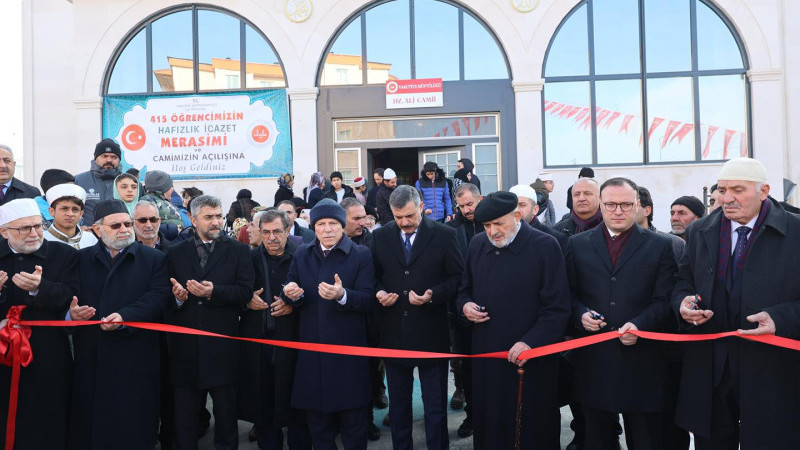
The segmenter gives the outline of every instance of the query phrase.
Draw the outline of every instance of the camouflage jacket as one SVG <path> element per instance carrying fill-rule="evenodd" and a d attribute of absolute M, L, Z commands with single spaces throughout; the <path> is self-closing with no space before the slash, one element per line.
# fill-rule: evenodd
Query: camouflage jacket
<path fill-rule="evenodd" d="M 175 206 L 165 198 L 164 194 L 156 191 L 151 191 L 139 199 L 140 200 L 148 201 L 155 204 L 162 220 L 162 224 L 173 225 L 180 227 L 182 226 L 182 220 L 179 212 Z"/>

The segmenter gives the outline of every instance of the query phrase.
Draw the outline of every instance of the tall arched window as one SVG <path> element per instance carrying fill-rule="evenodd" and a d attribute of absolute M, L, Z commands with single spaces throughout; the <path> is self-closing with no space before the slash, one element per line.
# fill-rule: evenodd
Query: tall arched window
<path fill-rule="evenodd" d="M 104 87 L 104 94 L 164 93 L 171 92 L 192 93 L 247 89 L 281 88 L 286 86 L 285 76 L 280 60 L 271 45 L 261 33 L 245 20 L 229 12 L 196 5 L 190 5 L 164 11 L 150 18 L 131 32 L 127 41 L 121 46 L 114 59 Z"/>
<path fill-rule="evenodd" d="M 730 24 L 716 8 L 704 0 L 583 0 L 563 21 L 550 43 L 543 72 L 545 80 L 543 109 L 545 166 L 561 166 L 678 163 L 716 161 L 750 154 L 749 111 L 749 89 L 746 78 L 747 60 L 741 43 Z"/>
<path fill-rule="evenodd" d="M 319 77 L 319 86 L 383 84 L 390 79 L 441 77 L 445 81 L 495 79 L 508 79 L 509 72 L 502 50 L 493 36 L 483 24 L 464 8 L 440 0 L 394 0 L 379 3 L 358 13 L 340 31 L 328 48 Z"/>

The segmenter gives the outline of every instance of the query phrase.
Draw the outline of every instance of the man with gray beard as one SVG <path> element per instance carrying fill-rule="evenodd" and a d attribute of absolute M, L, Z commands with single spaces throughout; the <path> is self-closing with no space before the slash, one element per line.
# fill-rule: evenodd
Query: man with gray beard
<path fill-rule="evenodd" d="M 101 326 L 76 327 L 73 333 L 75 365 L 69 447 L 75 449 L 113 449 L 122 446 L 129 449 L 151 449 L 156 445 L 158 425 L 160 368 L 159 338 L 156 332 L 126 327 L 118 322 L 160 322 L 166 305 L 171 300 L 165 254 L 135 242 L 132 220 L 124 203 L 118 199 L 97 202 L 92 230 L 101 238 L 97 245 L 79 250 L 80 297 L 73 299 L 68 315 L 70 320 L 102 320 Z"/>
<path fill-rule="evenodd" d="M 77 272 L 78 252 L 70 246 L 43 240 L 42 219 L 36 202 L 32 199 L 17 199 L 0 206 L 0 233 L 5 238 L 0 245 L 0 329 L 7 325 L 5 318 L 11 306 L 21 305 L 25 307 L 21 315 L 22 320 L 62 320 L 70 302 L 77 291 L 79 283 Z M 17 414 L 15 449 L 65 449 L 66 442 L 71 371 L 71 357 L 67 336 L 62 329 L 51 327 L 37 327 L 31 335 L 30 342 L 34 359 L 28 366 L 21 369 Z M 4 441 L 12 371 L 10 367 L 0 365 L 0 435 L 0 442 Z"/>

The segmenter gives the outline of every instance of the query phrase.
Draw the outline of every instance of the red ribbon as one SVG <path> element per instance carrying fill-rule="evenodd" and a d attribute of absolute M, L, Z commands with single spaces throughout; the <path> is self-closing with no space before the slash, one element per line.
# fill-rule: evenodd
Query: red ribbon
<path fill-rule="evenodd" d="M 134 328 L 173 333 L 222 338 L 315 352 L 367 357 L 429 359 L 462 357 L 507 359 L 509 351 L 503 351 L 471 355 L 327 344 L 238 337 L 173 325 L 143 322 L 119 322 L 118 324 Z M 31 334 L 30 326 L 67 327 L 97 325 L 107 322 L 95 321 L 21 321 L 20 317 L 23 306 L 13 306 L 7 315 L 8 325 L 0 331 L 0 363 L 12 366 L 12 378 L 6 441 L 6 450 L 13 449 L 14 431 L 20 366 L 26 366 L 31 363 L 33 357 L 28 339 Z M 727 337 L 737 337 L 785 348 L 800 351 L 800 341 L 771 335 L 752 336 L 740 334 L 736 331 L 710 334 L 671 334 L 636 330 L 627 332 L 643 338 L 653 340 L 683 342 L 693 342 L 719 339 Z M 619 338 L 619 331 L 611 331 L 525 350 L 519 356 L 519 360 L 527 360 L 587 346 Z"/>
<path fill-rule="evenodd" d="M 11 387 L 9 399 L 5 446 L 6 450 L 13 449 L 15 434 L 16 413 L 18 398 L 18 386 L 21 367 L 26 367 L 34 360 L 29 340 L 32 330 L 27 326 L 21 324 L 21 313 L 25 309 L 24 305 L 11 306 L 5 318 L 9 321 L 0 331 L 0 364 L 11 366 L 12 370 Z"/>

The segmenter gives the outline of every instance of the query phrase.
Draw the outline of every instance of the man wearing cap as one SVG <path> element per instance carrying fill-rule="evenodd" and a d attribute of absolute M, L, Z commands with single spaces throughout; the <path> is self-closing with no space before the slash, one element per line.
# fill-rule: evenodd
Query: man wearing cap
<path fill-rule="evenodd" d="M 514 448 L 516 401 L 518 380 L 517 365 L 525 369 L 521 419 L 520 448 L 559 449 L 560 419 L 558 403 L 558 357 L 553 355 L 526 361 L 517 359 L 524 350 L 562 341 L 570 313 L 570 294 L 563 257 L 557 241 L 552 237 L 533 229 L 521 220 L 517 195 L 500 191 L 487 195 L 475 209 L 475 220 L 483 223 L 486 232 L 475 236 L 470 244 L 457 302 L 460 315 L 472 324 L 472 354 L 502 351 L 507 352 L 507 360 L 477 359 L 472 362 L 474 443 L 476 449 Z M 519 276 L 520 267 L 525 267 L 526 277 Z"/>
<path fill-rule="evenodd" d="M 569 236 L 593 229 L 601 224 L 603 220 L 602 214 L 600 210 L 599 187 L 599 183 L 592 178 L 579 178 L 573 185 L 571 189 L 571 193 L 573 201 L 573 207 L 568 216 L 556 224 L 553 228 L 562 233 Z"/>
<path fill-rule="evenodd" d="M 517 195 L 518 199 L 518 209 L 521 215 L 521 220 L 535 229 L 552 236 L 557 240 L 563 252 L 566 250 L 567 236 L 560 232 L 545 225 L 537 219 L 540 208 L 540 203 L 544 200 L 544 196 L 528 185 L 520 184 L 512 187 L 509 191 Z M 551 203 L 549 199 L 546 201 Z"/>
<path fill-rule="evenodd" d="M 689 225 L 701 217 L 705 216 L 705 207 L 699 199 L 693 196 L 681 196 L 672 203 L 670 211 L 671 233 L 685 240 L 685 232 Z"/>
<path fill-rule="evenodd" d="M 239 312 L 252 298 L 255 274 L 248 246 L 226 236 L 222 231 L 224 217 L 219 199 L 209 195 L 203 195 L 191 200 L 192 222 L 196 230 L 194 237 L 180 242 L 167 250 L 173 300 L 165 318 L 168 323 L 233 336 L 239 333 Z M 230 340 L 186 335 L 170 334 L 168 338 L 171 376 L 174 390 L 175 426 L 179 449 L 196 449 L 199 430 L 198 407 L 204 403 L 208 393 L 212 398 L 214 407 L 215 433 L 214 441 L 217 448 L 234 449 L 238 444 L 237 408 L 235 383 L 238 379 L 238 343 Z"/>
<path fill-rule="evenodd" d="M 354 194 L 359 201 L 362 205 L 366 205 L 367 199 L 365 195 L 367 188 L 365 179 L 360 176 L 353 180 L 353 186 Z"/>
<path fill-rule="evenodd" d="M 96 144 L 94 158 L 91 163 L 90 170 L 76 175 L 74 182 L 85 189 L 86 193 L 84 220 L 84 227 L 87 231 L 95 221 L 94 210 L 96 203 L 113 198 L 113 180 L 122 173 L 119 168 L 121 160 L 121 150 L 119 144 L 111 138 L 105 138 Z"/>
<path fill-rule="evenodd" d="M 394 170 L 388 167 L 384 172 L 383 181 L 377 190 L 376 195 L 376 206 L 379 222 L 382 226 L 393 220 L 391 209 L 389 203 L 389 198 L 394 189 L 397 187 L 397 176 Z"/>
<path fill-rule="evenodd" d="M 479 177 L 473 172 L 475 167 L 471 159 L 463 158 L 457 161 L 457 169 L 465 169 L 468 182 L 478 187 L 479 192 L 481 184 Z"/>
<path fill-rule="evenodd" d="M 653 224 L 653 213 L 654 207 L 652 197 L 648 189 L 638 184 L 638 191 L 640 204 L 640 208 L 637 210 L 636 219 L 637 224 L 644 229 L 660 233 L 670 238 L 672 245 L 674 255 L 676 259 L 676 263 L 679 263 L 684 251 L 685 246 L 685 242 L 682 238 L 671 233 L 663 232 L 657 229 Z"/>
<path fill-rule="evenodd" d="M 640 339 L 626 332 L 636 330 L 663 332 L 670 321 L 670 296 L 674 283 L 676 264 L 670 240 L 664 236 L 639 227 L 634 220 L 639 206 L 637 185 L 627 178 L 612 178 L 603 183 L 600 189 L 603 224 L 593 230 L 570 237 L 567 248 L 566 263 L 572 296 L 571 322 L 580 337 L 611 331 L 618 331 L 619 339 L 573 350 L 568 357 L 574 366 L 573 396 L 582 408 L 585 422 L 583 448 L 587 450 L 614 449 L 619 441 L 615 428 L 620 412 L 624 420 L 628 448 L 663 449 L 662 413 L 671 407 L 664 388 L 668 380 L 666 346 L 660 341 Z"/>
<path fill-rule="evenodd" d="M 447 353 L 450 348 L 447 313 L 449 304 L 454 300 L 463 269 L 463 257 L 460 251 L 455 230 L 424 215 L 419 192 L 411 186 L 400 186 L 394 190 L 390 198 L 394 221 L 375 231 L 372 250 L 377 286 L 376 298 L 380 305 L 378 326 L 380 347 L 397 349 Z M 418 371 L 423 399 L 427 449 L 447 449 L 449 444 L 447 425 L 447 389 L 448 367 L 447 360 L 415 360 L 385 359 L 389 392 L 392 402 L 390 410 L 393 448 L 412 448 L 412 387 L 414 367 Z"/>
<path fill-rule="evenodd" d="M 303 245 L 295 252 L 281 297 L 299 312 L 299 338 L 301 342 L 362 346 L 367 346 L 366 318 L 373 306 L 375 281 L 372 259 L 368 248 L 354 244 L 343 232 L 346 221 L 346 214 L 343 208 L 330 199 L 322 199 L 310 210 L 310 220 L 316 236 L 315 241 Z M 371 397 L 368 358 L 301 351 L 298 357 L 292 393 L 291 407 L 305 410 L 314 449 L 334 449 L 336 436 L 339 432 L 344 448 L 367 448 L 368 410 Z"/>
<path fill-rule="evenodd" d="M 45 197 L 50 205 L 49 213 L 53 218 L 53 222 L 44 233 L 44 239 L 64 243 L 78 249 L 90 247 L 97 243 L 97 238 L 90 232 L 82 230 L 79 226 L 84 213 L 84 202 L 86 195 L 85 189 L 75 184 L 67 183 L 54 186 L 47 190 Z"/>
<path fill-rule="evenodd" d="M 785 211 L 778 202 L 771 198 L 766 169 L 760 161 L 749 158 L 735 158 L 725 163 L 719 173 L 718 184 L 722 213 L 714 213 L 695 222 L 686 232 L 687 244 L 672 299 L 673 307 L 686 333 L 713 333 L 739 330 L 742 335 L 773 335 L 800 340 L 800 280 L 796 269 L 800 264 L 800 218 Z M 695 449 L 787 449 L 796 447 L 796 433 L 790 423 L 800 416 L 800 392 L 796 387 L 800 374 L 800 355 L 795 351 L 735 338 L 686 344 L 676 418 L 677 425 L 694 432 Z"/>
<path fill-rule="evenodd" d="M 160 322 L 165 308 L 171 299 L 165 254 L 136 243 L 128 209 L 122 201 L 113 199 L 99 202 L 94 209 L 96 222 L 91 227 L 100 240 L 96 245 L 79 250 L 80 294 L 72 300 L 67 320 L 98 320 L 105 322 L 99 326 L 76 327 L 73 332 L 75 367 L 70 419 L 70 448 L 83 449 L 129 448 L 134 449 L 152 448 L 157 443 L 159 401 L 160 365 L 158 333 L 126 327 L 117 322 Z"/>
<path fill-rule="evenodd" d="M 156 205 L 162 224 L 166 225 L 181 226 L 183 223 L 178 210 L 169 200 L 174 190 L 173 181 L 170 175 L 162 171 L 157 170 L 147 171 L 145 178 L 145 184 L 144 188 L 146 193 L 140 200 L 146 200 Z"/>
<path fill-rule="evenodd" d="M 42 195 L 37 187 L 29 185 L 14 177 L 16 165 L 13 153 L 10 147 L 0 144 L 0 205 L 4 204 L 15 199 L 30 198 L 32 199 Z"/>
<path fill-rule="evenodd" d="M 0 233 L 4 238 L 0 244 L 0 343 L 4 345 L 2 334 L 7 323 L 5 318 L 11 306 L 24 305 L 21 320 L 63 320 L 64 315 L 79 287 L 78 270 L 78 252 L 68 246 L 46 242 L 42 236 L 42 219 L 34 199 L 17 199 L 0 206 Z M 26 367 L 21 368 L 14 448 L 25 449 L 66 449 L 72 359 L 67 334 L 58 327 L 36 327 L 30 338 L 33 361 Z M 10 367 L 0 364 L 0 443 L 5 441 L 8 406 L 12 372 Z"/>

